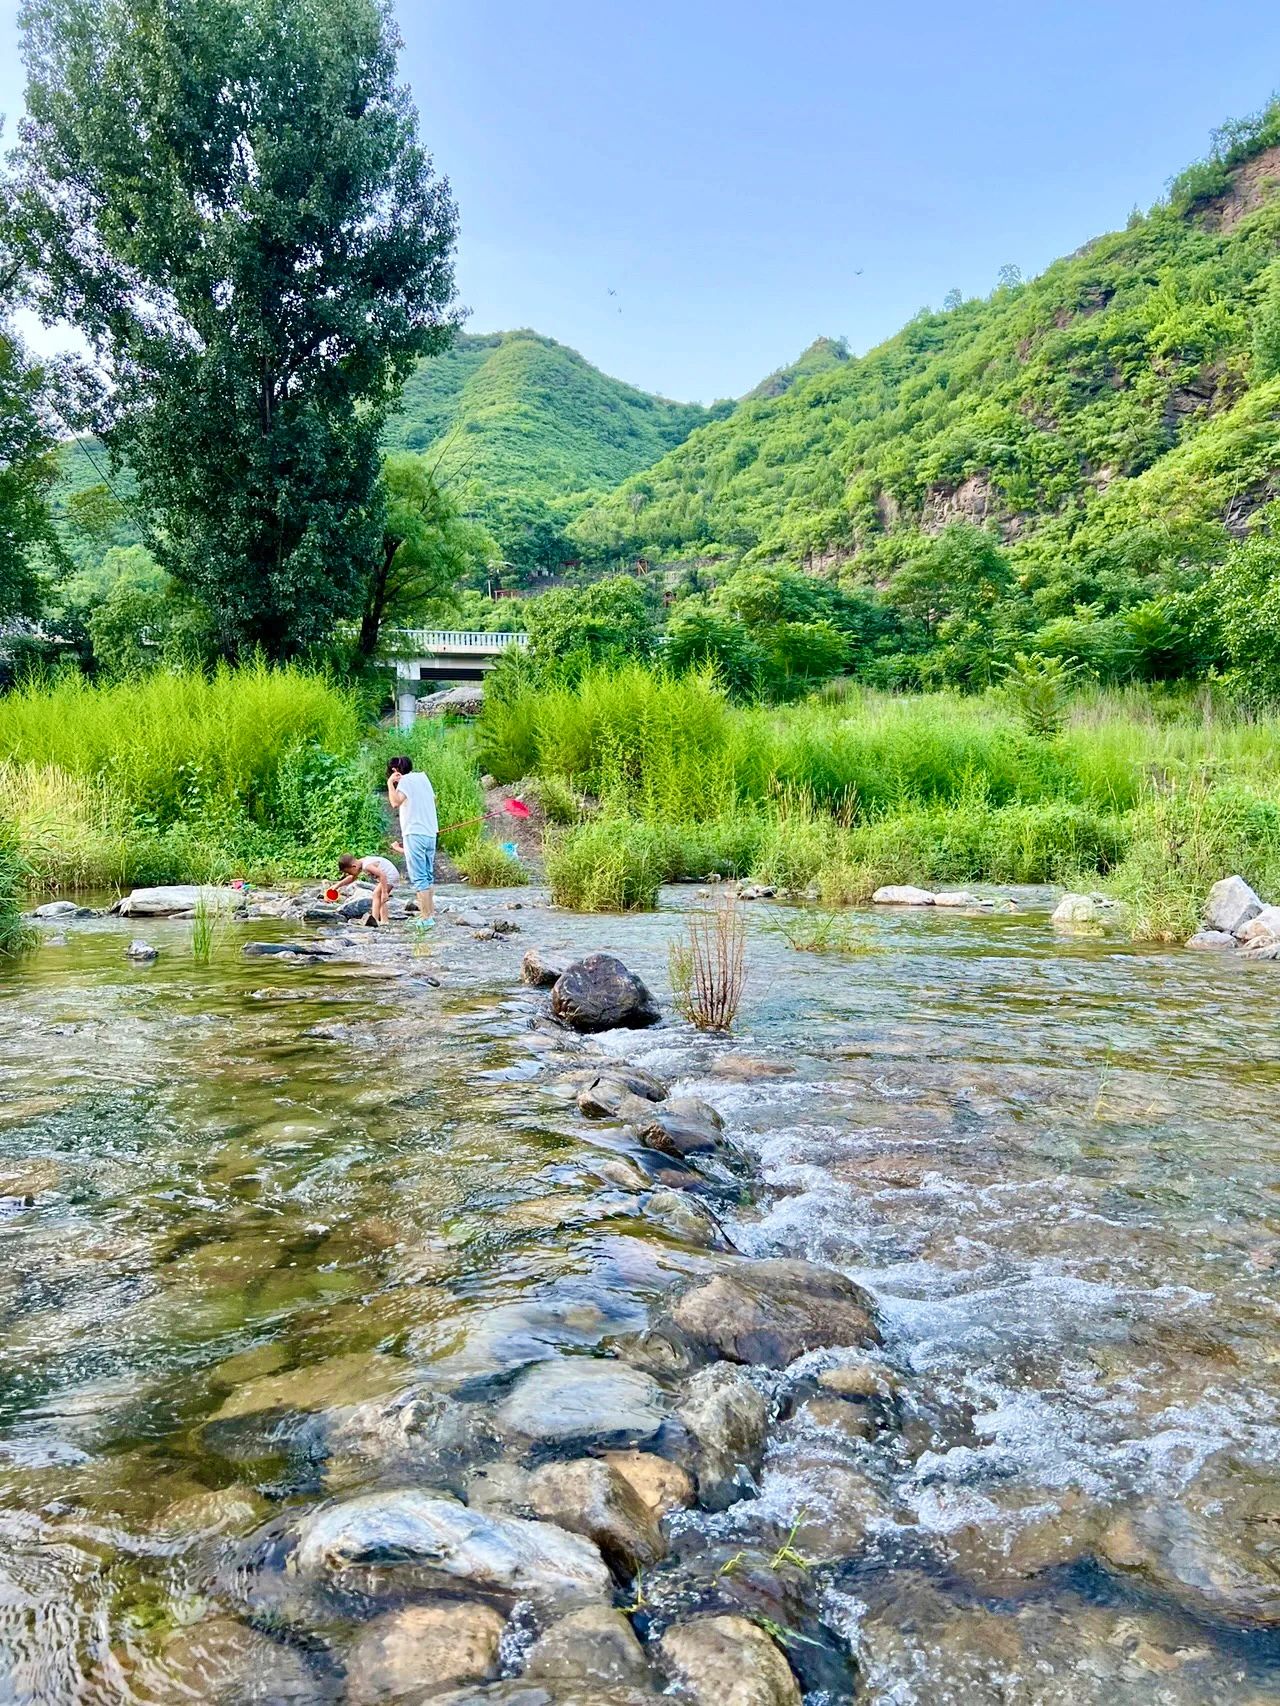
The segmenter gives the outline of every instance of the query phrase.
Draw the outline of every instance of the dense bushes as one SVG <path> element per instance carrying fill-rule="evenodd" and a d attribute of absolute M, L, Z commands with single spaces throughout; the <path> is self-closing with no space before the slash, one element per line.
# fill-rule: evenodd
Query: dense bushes
<path fill-rule="evenodd" d="M 30 942 L 30 934 L 21 917 L 20 901 L 28 876 L 16 833 L 12 825 L 0 819 L 0 959 L 12 956 L 22 951 Z"/>
<path fill-rule="evenodd" d="M 0 802 L 17 829 L 37 883 L 50 888 L 175 880 L 214 881 L 236 873 L 264 878 L 308 874 L 329 867 L 341 849 L 381 838 L 377 802 L 357 753 L 365 719 L 354 695 L 304 671 L 254 665 L 212 674 L 166 672 L 101 688 L 71 674 L 0 697 Z"/>

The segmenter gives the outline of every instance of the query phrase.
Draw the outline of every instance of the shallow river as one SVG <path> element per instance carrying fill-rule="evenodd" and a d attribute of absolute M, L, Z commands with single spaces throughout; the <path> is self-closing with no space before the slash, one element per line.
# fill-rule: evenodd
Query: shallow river
<path fill-rule="evenodd" d="M 776 1417 L 754 1498 L 668 1519 L 673 1550 L 627 1603 L 643 1638 L 692 1611 L 747 1609 L 783 1643 L 810 1705 L 1280 1700 L 1280 968 L 1052 935 L 1044 909 L 970 917 L 926 912 L 861 917 L 865 952 L 849 959 L 797 953 L 752 913 L 749 987 L 738 1034 L 715 1042 L 678 1023 L 580 1045 L 537 1023 L 547 998 L 517 981 L 528 944 L 616 951 L 669 1003 L 665 956 L 688 891 L 655 916 L 577 920 L 522 896 L 518 936 L 483 943 L 444 922 L 423 958 L 387 933 L 350 963 L 312 965 L 243 958 L 238 944 L 283 927 L 235 925 L 208 966 L 192 961 L 187 924 L 154 925 L 155 966 L 128 964 L 124 922 L 73 923 L 0 981 L 0 1701 L 0 1705 L 344 1698 L 344 1656 L 378 1599 L 347 1602 L 314 1622 L 262 1585 L 260 1543 L 324 1499 L 427 1472 L 384 1461 L 343 1415 L 407 1391 L 483 1404 L 531 1360 L 625 1347 L 674 1283 L 706 1260 L 706 1216 L 620 1186 L 617 1158 L 638 1155 L 623 1129 L 587 1123 L 552 1081 L 615 1054 L 714 1104 L 739 1155 L 736 1185 L 710 1201 L 729 1240 L 749 1256 L 802 1256 L 837 1267 L 875 1294 L 892 1388 L 872 1426 L 842 1425 L 837 1403 L 795 1413 L 824 1357 L 765 1382 Z M 215 1666 L 180 1666 L 174 1633 L 234 1618 L 272 1640 L 294 1682 L 218 1683 Z M 876 1491 L 855 1538 L 830 1488 L 847 1463 Z M 502 1651 L 509 1673 L 522 1663 L 521 1608 Z M 743 1056 L 786 1075 L 734 1077 Z M 752 1584 L 757 1555 L 781 1582 Z"/>

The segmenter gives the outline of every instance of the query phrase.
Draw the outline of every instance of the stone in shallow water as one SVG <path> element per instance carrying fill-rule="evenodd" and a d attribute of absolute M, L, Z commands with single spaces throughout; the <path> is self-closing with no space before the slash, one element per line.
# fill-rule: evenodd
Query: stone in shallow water
<path fill-rule="evenodd" d="M 653 1515 L 659 1518 L 674 1510 L 691 1506 L 694 1502 L 694 1489 L 690 1476 L 681 1466 L 655 1454 L 637 1451 L 620 1451 L 606 1454 L 604 1459 L 621 1474 Z"/>
<path fill-rule="evenodd" d="M 741 1367 L 721 1362 L 698 1372 L 690 1380 L 677 1413 L 697 1444 L 697 1478 L 699 1501 L 711 1510 L 722 1510 L 750 1493 L 761 1470 L 769 1412 L 768 1401 Z"/>
<path fill-rule="evenodd" d="M 619 1362 L 570 1357 L 535 1364 L 519 1380 L 497 1411 L 497 1420 L 504 1429 L 539 1441 L 561 1443 L 573 1440 L 638 1443 L 653 1436 L 669 1417 L 669 1406 L 660 1386 L 650 1376 Z"/>
<path fill-rule="evenodd" d="M 551 1626 L 532 1648 L 524 1674 L 528 1680 L 610 1687 L 644 1681 L 648 1673 L 644 1652 L 624 1615 L 608 1607 L 590 1607 L 573 1613 Z"/>
<path fill-rule="evenodd" d="M 266 1501 L 250 1488 L 232 1486 L 224 1489 L 195 1494 L 168 1506 L 153 1526 L 158 1533 L 176 1540 L 187 1541 L 246 1534 L 262 1523 L 268 1515 L 270 1508 Z"/>
<path fill-rule="evenodd" d="M 840 1346 L 863 1348 L 880 1343 L 870 1294 L 834 1270 L 800 1260 L 737 1261 L 713 1277 L 686 1290 L 671 1310 L 676 1326 L 723 1359 L 781 1369 L 807 1351 Z"/>
<path fill-rule="evenodd" d="M 620 1120 L 626 1122 L 644 1121 L 653 1113 L 652 1100 L 637 1095 L 620 1081 L 609 1077 L 599 1077 L 579 1091 L 577 1098 L 578 1109 L 588 1118 Z"/>
<path fill-rule="evenodd" d="M 219 1618 L 176 1631 L 164 1644 L 155 1686 L 162 1691 L 155 1698 L 170 1701 L 189 1700 L 207 1706 L 280 1706 L 286 1702 L 315 1702 L 320 1696 L 317 1676 L 300 1652 L 230 1618 Z"/>
<path fill-rule="evenodd" d="M 556 982 L 552 990 L 551 1005 L 554 1016 L 578 1031 L 595 1032 L 621 1027 L 643 1028 L 659 1022 L 661 1014 L 647 986 L 616 957 L 608 954 L 593 954 L 571 965 Z"/>
<path fill-rule="evenodd" d="M 1116 1517 L 1104 1531 L 1099 1548 L 1104 1559 L 1119 1571 L 1137 1573 L 1199 1614 L 1229 1622 L 1280 1626 L 1280 1473 L 1257 1466 L 1228 1462 L 1210 1465 L 1188 1489 Z"/>
<path fill-rule="evenodd" d="M 922 906 L 931 906 L 935 904 L 935 893 L 910 885 L 886 885 L 876 890 L 872 898 L 873 904 L 915 907 Z"/>
<path fill-rule="evenodd" d="M 1051 922 L 1056 928 L 1069 929 L 1089 928 L 1101 926 L 1101 911 L 1098 904 L 1091 896 L 1075 893 L 1066 893 L 1060 900 L 1052 915 Z"/>
<path fill-rule="evenodd" d="M 1236 947 L 1236 938 L 1226 932 L 1211 930 L 1204 930 L 1198 932 L 1188 939 L 1185 945 L 1188 949 L 1206 951 L 1234 951 Z"/>
<path fill-rule="evenodd" d="M 584 1458 L 547 1464 L 529 1472 L 503 1462 L 477 1472 L 468 1483 L 468 1500 L 473 1508 L 532 1515 L 589 1538 L 623 1578 L 657 1562 L 668 1550 L 656 1517 L 619 1472 L 601 1458 Z"/>
<path fill-rule="evenodd" d="M 243 891 L 230 888 L 202 887 L 198 885 L 170 885 L 135 889 L 111 909 L 122 917 L 160 917 L 181 916 L 193 913 L 202 902 L 209 910 L 234 911 L 244 906 Z"/>
<path fill-rule="evenodd" d="M 670 1110 L 665 1105 L 654 1109 L 646 1106 L 638 1119 L 634 1121 L 639 1140 L 646 1148 L 680 1159 L 691 1155 L 708 1153 L 716 1149 L 719 1141 L 718 1127 L 700 1118 Z"/>
<path fill-rule="evenodd" d="M 717 1615 L 675 1625 L 662 1637 L 661 1652 L 697 1706 L 802 1706 L 799 1687 L 782 1652 L 762 1629 L 745 1618 Z"/>
<path fill-rule="evenodd" d="M 390 1706 L 394 1702 L 420 1699 L 425 1686 L 435 1692 L 447 1687 L 496 1679 L 500 1671 L 499 1647 L 506 1620 L 492 1606 L 466 1601 L 410 1606 L 372 1620 L 346 1656 L 348 1706 Z"/>
<path fill-rule="evenodd" d="M 301 1522 L 292 1563 L 299 1575 L 316 1576 L 364 1564 L 393 1568 L 397 1564 L 421 1565 L 448 1578 L 466 1581 L 480 1590 L 510 1592 L 555 1600 L 599 1600 L 610 1591 L 610 1574 L 594 1545 L 545 1522 L 487 1515 L 428 1491 L 406 1487 L 365 1495 L 323 1508 Z"/>
<path fill-rule="evenodd" d="M 126 957 L 130 960 L 137 963 L 152 963 L 158 958 L 158 950 L 151 944 L 140 938 L 131 941 L 126 950 Z"/>

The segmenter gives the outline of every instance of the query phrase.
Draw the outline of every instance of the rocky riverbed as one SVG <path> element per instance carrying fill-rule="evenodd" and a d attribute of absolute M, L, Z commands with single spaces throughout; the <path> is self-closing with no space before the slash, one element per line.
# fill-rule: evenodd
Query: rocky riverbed
<path fill-rule="evenodd" d="M 449 1702 L 453 1706 L 628 1706 L 670 1694 L 709 1706 L 1261 1702 L 1280 1698 L 1280 1378 L 1274 1353 L 1280 1244 L 1275 968 L 1234 956 L 1157 953 L 1050 928 L 1048 899 L 868 911 L 857 956 L 798 954 L 753 910 L 748 993 L 739 1035 L 708 1039 L 671 1018 L 664 959 L 688 892 L 648 918 L 574 919 L 528 892 L 453 895 L 427 943 L 284 902 L 223 926 L 209 964 L 191 959 L 189 922 L 148 915 L 49 918 L 38 954 L 0 980 L 0 1678 L 0 1699 L 18 1702 Z M 549 987 L 564 966 L 598 950 L 621 958 L 655 1003 L 596 975 Z"/>

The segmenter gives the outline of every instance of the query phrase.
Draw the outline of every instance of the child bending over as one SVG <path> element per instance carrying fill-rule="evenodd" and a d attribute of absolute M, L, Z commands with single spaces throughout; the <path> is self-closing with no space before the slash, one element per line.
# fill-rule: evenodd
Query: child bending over
<path fill-rule="evenodd" d="M 375 885 L 370 912 L 365 921 L 367 926 L 377 927 L 388 923 L 388 903 L 392 892 L 400 880 L 398 869 L 389 859 L 378 855 L 368 856 L 362 859 L 348 853 L 339 856 L 338 866 L 342 875 L 336 887 L 340 890 L 349 887 L 363 876 Z"/>

